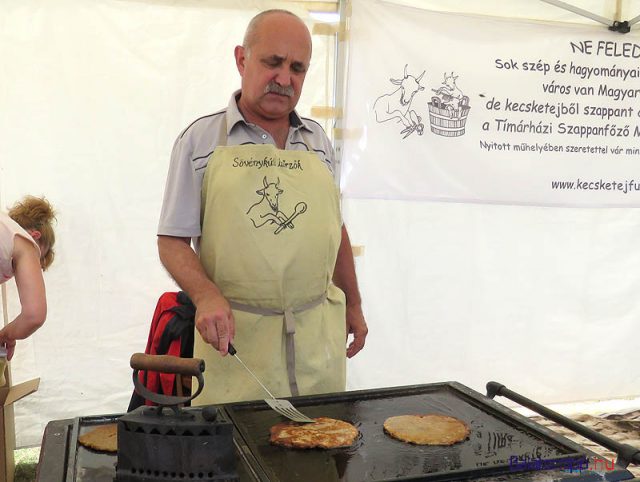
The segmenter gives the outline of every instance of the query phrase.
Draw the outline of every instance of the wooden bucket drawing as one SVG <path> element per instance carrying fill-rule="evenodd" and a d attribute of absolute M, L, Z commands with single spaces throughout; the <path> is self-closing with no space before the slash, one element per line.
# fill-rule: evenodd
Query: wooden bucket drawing
<path fill-rule="evenodd" d="M 438 97 L 432 97 L 432 101 L 428 103 L 431 131 L 436 134 L 447 137 L 457 137 L 465 134 L 465 124 L 470 108 L 467 104 L 469 99 L 465 96 L 460 103 L 459 110 L 456 112 L 447 108 Z"/>

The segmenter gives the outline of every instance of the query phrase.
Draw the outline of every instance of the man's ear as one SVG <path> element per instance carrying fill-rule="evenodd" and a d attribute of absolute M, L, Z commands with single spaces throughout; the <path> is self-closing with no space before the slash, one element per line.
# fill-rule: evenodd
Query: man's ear
<path fill-rule="evenodd" d="M 41 232 L 37 230 L 28 230 L 28 232 L 35 241 L 39 240 L 41 236 Z"/>
<path fill-rule="evenodd" d="M 245 48 L 239 45 L 234 48 L 234 54 L 237 68 L 241 76 L 243 75 L 245 66 L 246 52 Z"/>

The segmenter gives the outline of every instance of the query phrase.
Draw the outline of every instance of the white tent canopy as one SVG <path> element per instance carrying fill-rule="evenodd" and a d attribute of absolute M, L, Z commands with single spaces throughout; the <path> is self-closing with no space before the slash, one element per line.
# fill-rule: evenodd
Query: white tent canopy
<path fill-rule="evenodd" d="M 427 10 L 469 14 L 473 14 L 529 20 L 538 20 L 548 22 L 581 23 L 595 24 L 602 23 L 610 25 L 617 21 L 633 21 L 637 22 L 636 17 L 640 14 L 639 7 L 635 2 L 624 0 L 583 0 L 577 1 L 549 0 L 488 0 L 481 2 L 473 0 L 458 0 L 451 2 L 440 0 L 392 0 L 386 3 L 414 7 Z"/>
<path fill-rule="evenodd" d="M 0 82 L 0 199 L 3 209 L 25 194 L 45 194 L 58 210 L 56 262 L 45 275 L 50 313 L 45 326 L 27 341 L 20 342 L 12 366 L 15 382 L 40 376 L 40 390 L 16 404 L 17 445 L 38 445 L 47 421 L 85 415 L 124 412 L 132 390 L 129 355 L 144 349 L 153 310 L 160 293 L 178 290 L 158 262 L 155 233 L 171 147 L 176 136 L 188 123 L 225 105 L 240 81 L 231 56 L 249 19 L 260 10 L 274 6 L 292 9 L 314 26 L 309 10 L 330 10 L 332 2 L 113 0 L 64 0 L 3 2 L 0 11 L 0 57 L 4 61 Z M 456 380 L 480 391 L 493 378 L 544 403 L 640 395 L 639 351 L 631 333 L 640 314 L 639 288 L 640 255 L 633 242 L 640 236 L 640 220 L 636 209 L 582 209 L 360 199 L 344 199 L 344 217 L 354 245 L 363 246 L 356 265 L 370 331 L 366 349 L 348 364 L 348 387 L 354 389 Z M 583 16 L 537 0 L 448 1 L 402 2 L 418 8 L 550 22 L 567 22 L 606 27 Z M 317 28 L 312 63 L 299 109 L 304 116 L 334 104 L 334 73 L 336 69 L 335 38 Z M 583 1 L 579 7 L 606 19 L 630 20 L 638 14 L 632 2 Z M 20 309 L 14 284 L 8 284 L 10 317 Z M 332 136 L 333 119 L 320 119 Z M 628 41 L 639 42 L 633 27 Z"/>

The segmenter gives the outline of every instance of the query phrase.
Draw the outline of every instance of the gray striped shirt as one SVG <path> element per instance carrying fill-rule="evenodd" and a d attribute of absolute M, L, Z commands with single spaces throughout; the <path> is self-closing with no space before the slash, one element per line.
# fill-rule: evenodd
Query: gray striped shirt
<path fill-rule="evenodd" d="M 200 218 L 202 182 L 208 161 L 219 142 L 226 136 L 226 145 L 265 144 L 276 144 L 270 134 L 259 126 L 246 122 L 237 106 L 237 99 L 241 91 L 236 91 L 232 96 L 227 108 L 195 120 L 178 137 L 173 147 L 158 228 L 158 235 L 198 238 L 201 234 Z M 335 165 L 335 158 L 332 146 L 322 127 L 313 120 L 300 117 L 295 111 L 290 114 L 290 127 L 285 149 L 296 150 L 315 151 L 333 173 Z"/>

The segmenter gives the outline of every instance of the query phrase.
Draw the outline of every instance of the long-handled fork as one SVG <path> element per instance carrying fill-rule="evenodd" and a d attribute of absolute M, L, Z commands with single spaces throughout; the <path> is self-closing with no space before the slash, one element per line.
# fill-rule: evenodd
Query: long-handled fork
<path fill-rule="evenodd" d="M 276 399 L 273 395 L 257 377 L 245 364 L 237 355 L 237 351 L 233 345 L 229 343 L 228 353 L 233 356 L 258 383 L 268 394 L 270 398 L 263 399 L 272 409 L 284 416 L 294 421 L 306 423 L 313 423 L 316 421 L 303 414 L 288 401 L 283 399 Z"/>

